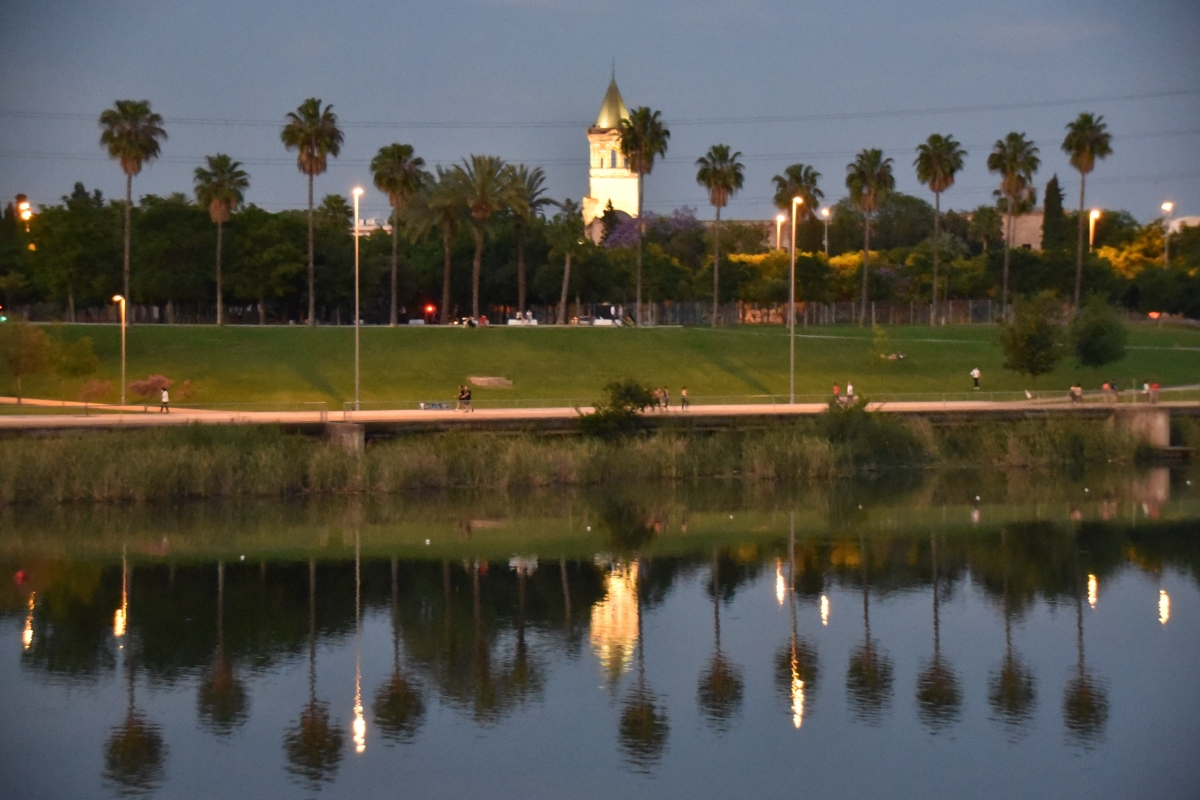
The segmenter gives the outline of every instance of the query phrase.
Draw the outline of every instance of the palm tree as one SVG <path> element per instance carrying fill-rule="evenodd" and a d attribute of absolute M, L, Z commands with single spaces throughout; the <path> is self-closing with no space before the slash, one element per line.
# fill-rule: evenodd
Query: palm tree
<path fill-rule="evenodd" d="M 394 143 L 381 148 L 371 162 L 374 185 L 388 196 L 392 211 L 392 233 L 390 326 L 396 327 L 398 319 L 397 307 L 398 299 L 398 250 L 400 215 L 409 202 L 429 178 L 428 173 L 424 171 L 425 159 L 414 156 L 414 148 L 410 144 Z"/>
<path fill-rule="evenodd" d="M 697 691 L 697 700 L 702 713 L 715 729 L 722 732 L 728 729 L 730 720 L 740 707 L 743 696 L 744 683 L 740 668 L 728 660 L 721 650 L 720 637 L 720 619 L 719 612 L 721 595 L 719 583 L 719 558 L 714 548 L 711 571 L 711 590 L 714 607 L 714 653 L 706 671 L 701 676 Z"/>
<path fill-rule="evenodd" d="M 393 671 L 390 680 L 381 686 L 376 694 L 373 708 L 376 723 L 380 728 L 385 739 L 400 742 L 411 742 L 424 719 L 425 709 L 424 700 L 419 689 L 406 679 L 400 668 L 400 633 L 398 599 L 398 562 L 394 557 L 391 561 L 391 611 L 393 647 Z"/>
<path fill-rule="evenodd" d="M 697 160 L 697 183 L 708 190 L 710 202 L 715 208 L 713 283 L 713 311 L 711 323 L 714 328 L 718 325 L 719 298 L 720 212 L 734 194 L 742 188 L 744 182 L 743 165 L 738 159 L 742 156 L 740 151 L 731 153 L 728 145 L 719 144 L 711 147 L 708 153 Z"/>
<path fill-rule="evenodd" d="M 811 166 L 799 162 L 787 167 L 782 175 L 777 175 L 772 178 L 776 191 L 773 199 L 777 209 L 790 214 L 793 199 L 799 197 L 804 200 L 797 212 L 799 220 L 807 220 L 812 217 L 824 195 L 817 185 L 822 175 Z"/>
<path fill-rule="evenodd" d="M 566 321 L 566 306 L 573 258 L 584 254 L 588 245 L 579 205 L 570 199 L 566 199 L 560 205 L 561 212 L 555 216 L 548 233 L 551 246 L 551 255 L 560 256 L 564 259 L 564 268 L 561 293 L 556 316 L 556 324 L 563 325 Z"/>
<path fill-rule="evenodd" d="M 666 154 L 671 132 L 663 126 L 660 113 L 643 106 L 634 109 L 629 116 L 620 120 L 619 127 L 622 155 L 629 169 L 638 177 L 637 228 L 635 313 L 637 318 L 637 325 L 641 326 L 642 268 L 642 241 L 645 230 L 643 214 L 644 186 L 644 176 L 651 173 L 655 159 Z"/>
<path fill-rule="evenodd" d="M 805 707 L 810 707 L 815 700 L 819 670 L 819 659 L 815 643 L 806 637 L 799 636 L 797 630 L 795 550 L 795 529 L 793 516 L 789 533 L 789 572 L 787 588 L 790 616 L 790 636 L 788 644 L 783 646 L 776 656 L 775 683 L 787 702 L 788 709 L 791 714 L 794 727 L 800 728 L 806 715 L 812 712 Z"/>
<path fill-rule="evenodd" d="M 626 758 L 635 770 L 644 773 L 649 773 L 665 753 L 669 732 L 669 723 L 665 706 L 646 682 L 644 662 L 644 635 L 642 622 L 641 587 L 636 578 L 641 572 L 639 562 L 633 566 L 637 627 L 637 638 L 636 649 L 638 672 L 635 684 L 628 696 L 619 722 L 619 744 Z"/>
<path fill-rule="evenodd" d="M 454 168 L 458 173 L 456 180 L 459 201 L 469 213 L 475 245 L 472 270 L 472 317 L 479 319 L 479 295 L 484 236 L 488 220 L 495 213 L 505 208 L 520 208 L 521 200 L 514 189 L 513 169 L 497 156 L 473 155 Z"/>
<path fill-rule="evenodd" d="M 132 178 L 140 172 L 144 163 L 156 158 L 160 152 L 160 141 L 169 138 L 164 128 L 162 116 L 152 111 L 149 101 L 117 100 L 113 107 L 102 112 L 98 120 L 103 132 L 99 143 L 107 148 L 110 156 L 118 161 L 126 177 L 126 193 L 124 216 L 123 291 L 127 303 L 131 302 L 130 285 Z"/>
<path fill-rule="evenodd" d="M 315 280 L 314 257 L 313 194 L 313 181 L 315 176 L 324 173 L 330 156 L 337 157 L 344 137 L 337 125 L 337 116 L 333 113 L 331 104 L 323 107 L 320 98 L 309 98 L 300 105 L 296 111 L 287 113 L 287 122 L 281 132 L 281 140 L 287 150 L 296 150 L 298 169 L 308 177 L 308 314 L 307 325 L 315 325 Z"/>
<path fill-rule="evenodd" d="M 943 657 L 940 650 L 939 583 L 937 572 L 937 542 L 935 536 L 931 536 L 933 606 L 933 655 L 927 667 L 918 675 L 917 686 L 918 716 L 934 733 L 956 721 L 960 715 L 962 699 L 960 683 L 950 664 Z"/>
<path fill-rule="evenodd" d="M 1009 270 L 1014 220 L 1020 204 L 1029 203 L 1034 196 L 1033 176 L 1040 165 L 1039 150 L 1023 133 L 1011 132 L 1003 139 L 997 140 L 987 160 L 988 170 L 1001 175 L 999 193 L 1004 200 L 1004 211 L 1006 215 L 1005 246 L 1003 261 L 1001 309 L 1003 318 L 1007 319 L 1007 309 Z"/>
<path fill-rule="evenodd" d="M 890 703 L 893 681 L 893 662 L 871 637 L 869 623 L 869 599 L 868 554 L 864 540 L 859 543 L 863 568 L 863 602 L 864 644 L 852 651 L 847 673 L 846 685 L 852 712 L 862 721 L 874 724 L 878 722 L 885 707 Z"/>
<path fill-rule="evenodd" d="M 930 135 L 926 141 L 916 148 L 917 156 L 914 163 L 918 180 L 923 184 L 928 186 L 935 195 L 935 212 L 933 262 L 932 312 L 930 316 L 931 327 L 935 324 L 936 317 L 939 262 L 941 245 L 940 232 L 940 194 L 953 185 L 956 173 L 962 169 L 966 152 L 951 135 L 935 134 Z"/>
<path fill-rule="evenodd" d="M 517 243 L 518 293 L 518 312 L 523 315 L 526 301 L 525 237 L 526 228 L 540 215 L 541 209 L 555 202 L 544 195 L 545 174 L 541 167 L 530 169 L 523 164 L 519 164 L 512 173 L 513 186 L 516 202 L 513 208 L 515 213 L 514 220 Z"/>
<path fill-rule="evenodd" d="M 996 718 L 1015 732 L 1032 718 L 1036 699 L 1036 683 L 1032 672 L 1012 646 L 1011 625 L 1012 614 L 1009 583 L 1009 561 L 1007 545 L 1007 530 L 1001 529 L 1001 541 L 1004 563 L 1003 605 L 1005 636 L 1005 654 L 999 669 L 993 671 L 989 677 L 988 699 Z"/>
<path fill-rule="evenodd" d="M 1067 134 L 1062 144 L 1063 151 L 1068 154 L 1071 165 L 1077 169 L 1081 176 L 1078 227 L 1078 240 L 1074 301 L 1074 305 L 1077 310 L 1081 300 L 1081 291 L 1084 245 L 1085 215 L 1084 210 L 1086 177 L 1093 169 L 1097 159 L 1103 159 L 1112 153 L 1111 142 L 1111 135 L 1108 131 L 1103 116 L 1084 112 L 1066 126 Z"/>
<path fill-rule="evenodd" d="M 197 167 L 193 175 L 198 204 L 208 207 L 210 217 L 217 226 L 216 275 L 217 325 L 223 325 L 223 293 L 222 268 L 223 224 L 228 221 L 233 210 L 244 201 L 244 192 L 249 186 L 249 175 L 241 169 L 241 162 L 232 160 L 227 154 L 218 154 L 206 157 L 208 168 Z"/>
<path fill-rule="evenodd" d="M 425 184 L 406 210 L 405 217 L 410 237 L 421 237 L 435 228 L 440 232 L 443 252 L 443 273 L 440 324 L 448 324 L 450 315 L 452 251 L 452 241 L 462 216 L 461 193 L 461 170 L 456 168 L 447 170 L 438 165 L 435 180 Z"/>
<path fill-rule="evenodd" d="M 316 580 L 316 563 L 309 560 L 309 669 L 308 680 L 309 696 L 307 705 L 301 710 L 298 721 L 285 733 L 284 746 L 289 772 L 307 781 L 310 788 L 318 789 L 323 781 L 332 781 L 342 757 L 343 733 L 340 725 L 331 722 L 328 704 L 316 698 L 316 646 L 315 642 L 316 620 L 315 602 Z"/>
<path fill-rule="evenodd" d="M 863 214 L 865 223 L 860 316 L 860 324 L 865 324 L 866 307 L 868 296 L 869 249 L 871 219 L 879 204 L 894 189 L 894 177 L 892 171 L 892 159 L 884 157 L 881 149 L 863 149 L 856 157 L 855 161 L 847 166 L 846 185 L 850 192 L 850 199 Z"/>
<path fill-rule="evenodd" d="M 1107 690 L 1104 681 L 1093 674 L 1086 666 L 1083 629 L 1082 602 L 1081 593 L 1077 590 L 1075 594 L 1077 642 L 1077 674 L 1068 681 L 1064 691 L 1063 708 L 1064 720 L 1068 736 L 1073 742 L 1089 748 L 1103 737 L 1109 710 Z"/>
<path fill-rule="evenodd" d="M 223 617 L 225 577 L 225 562 L 218 562 L 217 613 L 217 651 L 212 665 L 200 685 L 198 704 L 201 715 L 211 729 L 219 735 L 228 735 L 246 719 L 246 695 L 245 690 L 225 652 Z"/>

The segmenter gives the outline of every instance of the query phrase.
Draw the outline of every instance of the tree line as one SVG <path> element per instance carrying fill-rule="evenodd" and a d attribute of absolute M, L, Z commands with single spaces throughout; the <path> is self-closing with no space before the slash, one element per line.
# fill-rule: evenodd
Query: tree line
<path fill-rule="evenodd" d="M 585 231 L 576 202 L 547 197 L 544 170 L 481 154 L 432 171 L 408 143 L 382 146 L 371 162 L 372 182 L 389 199 L 391 223 L 361 236 L 364 317 L 394 325 L 433 307 L 440 322 L 486 314 L 490 305 L 521 313 L 531 304 L 554 306 L 554 321 L 567 322 L 569 300 L 629 304 L 640 321 L 642 301 L 711 301 L 716 325 L 722 301 L 780 303 L 787 300 L 787 243 L 771 241 L 770 224 L 721 221 L 721 211 L 745 184 L 741 153 L 719 143 L 696 161 L 697 177 L 715 211 L 711 226 L 686 207 L 666 216 L 642 212 L 643 184 L 671 140 L 660 113 L 641 106 L 621 122 L 621 150 L 638 180 L 638 214 L 633 220 L 608 207 L 596 231 Z M 307 181 L 307 209 L 272 212 L 244 202 L 251 178 L 239 161 L 220 152 L 195 169 L 193 194 L 148 195 L 133 203 L 132 180 L 168 138 L 163 120 L 146 101 L 121 100 L 100 116 L 101 142 L 126 177 L 124 201 L 114 201 L 82 185 L 24 221 L 11 203 L 0 226 L 0 291 L 5 305 L 51 303 L 67 321 L 77 320 L 77 308 L 102 306 L 118 291 L 132 304 L 160 306 L 168 322 L 186 308 L 199 319 L 215 306 L 218 325 L 231 305 L 256 321 L 340 322 L 353 304 L 353 210 L 346 198 L 332 193 L 316 201 L 315 180 L 339 154 L 344 136 L 332 107 L 312 97 L 286 116 L 279 136 Z M 934 134 L 918 146 L 912 168 L 935 202 L 895 191 L 895 162 L 878 149 L 863 149 L 846 168 L 846 196 L 822 210 L 821 174 L 809 165 L 794 163 L 773 178 L 776 206 L 796 218 L 797 300 L 857 300 L 861 316 L 870 300 L 933 303 L 947 297 L 995 297 L 1007 309 L 1011 296 L 1051 291 L 1079 307 L 1085 290 L 1127 307 L 1200 315 L 1200 235 L 1190 228 L 1175 236 L 1167 259 L 1162 224 L 1141 226 L 1125 211 L 1102 212 L 1092 242 L 1087 242 L 1086 177 L 1113 150 L 1104 117 L 1086 113 L 1069 123 L 1062 147 L 1082 177 L 1078 210 L 1067 210 L 1056 175 L 1045 186 L 1042 250 L 1010 248 L 1016 217 L 1036 206 L 1039 148 L 1022 133 L 1013 132 L 996 142 L 986 162 L 999 179 L 995 203 L 967 211 L 941 211 L 940 197 L 953 184 L 968 155 L 952 135 Z"/>

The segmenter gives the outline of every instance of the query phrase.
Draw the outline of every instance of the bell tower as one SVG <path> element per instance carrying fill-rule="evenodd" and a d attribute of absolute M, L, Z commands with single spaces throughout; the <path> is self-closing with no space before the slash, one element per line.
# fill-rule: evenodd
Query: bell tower
<path fill-rule="evenodd" d="M 587 132 L 590 156 L 589 181 L 589 195 L 582 199 L 582 213 L 585 226 L 589 226 L 596 218 L 602 216 L 607 205 L 611 201 L 614 208 L 633 217 L 637 215 L 637 175 L 628 169 L 621 153 L 619 126 L 621 120 L 629 118 L 629 113 L 613 76 L 610 82 L 595 123 Z"/>

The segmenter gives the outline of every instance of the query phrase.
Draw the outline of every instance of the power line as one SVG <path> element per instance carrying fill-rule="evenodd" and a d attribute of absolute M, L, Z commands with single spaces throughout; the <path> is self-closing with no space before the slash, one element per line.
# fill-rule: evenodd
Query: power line
<path fill-rule="evenodd" d="M 922 109 L 828 112 L 786 115 L 709 117 L 669 120 L 669 125 L 678 126 L 729 124 L 764 124 L 820 121 L 909 117 L 1019 110 L 1104 102 L 1122 102 L 1190 96 L 1200 94 L 1200 89 L 1181 89 L 1167 91 L 1008 103 L 939 107 Z M 467 129 L 585 128 L 589 124 L 586 120 L 504 121 L 363 121 L 342 119 L 338 124 L 344 128 Z M 284 120 L 190 117 L 166 117 L 165 124 L 188 126 L 281 127 Z M 45 112 L 10 110 L 0 110 L 0 117 L 19 119 L 96 122 L 97 115 L 73 112 Z"/>

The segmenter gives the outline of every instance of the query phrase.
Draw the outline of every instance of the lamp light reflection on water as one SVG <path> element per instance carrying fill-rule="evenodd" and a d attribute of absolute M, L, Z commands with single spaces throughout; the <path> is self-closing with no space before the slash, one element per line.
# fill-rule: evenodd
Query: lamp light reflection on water
<path fill-rule="evenodd" d="M 605 579 L 606 591 L 605 598 L 591 609 L 590 641 L 604 672 L 613 681 L 631 665 L 638 638 L 638 562 L 612 564 Z"/>
<path fill-rule="evenodd" d="M 797 659 L 793 653 L 791 661 L 791 686 L 790 691 L 792 707 L 792 719 L 795 729 L 801 728 L 803 722 L 805 697 L 804 692 L 804 683 L 799 674 Z"/>
<path fill-rule="evenodd" d="M 786 590 L 786 582 L 782 572 L 782 562 L 778 558 L 776 564 L 775 587 L 775 594 L 778 604 L 782 606 L 785 598 Z"/>
<path fill-rule="evenodd" d="M 22 637 L 23 649 L 28 650 L 31 646 L 33 638 L 33 627 L 32 627 L 35 604 L 35 600 L 36 592 L 31 592 L 28 602 L 28 611 Z"/>
<path fill-rule="evenodd" d="M 1087 598 L 1090 607 L 1094 609 L 1098 601 L 1098 582 L 1097 577 L 1093 574 L 1089 574 L 1087 578 Z"/>
<path fill-rule="evenodd" d="M 1159 620 L 1160 624 L 1165 625 L 1168 621 L 1170 617 L 1170 599 L 1168 594 L 1164 589 L 1160 589 L 1159 602 Z"/>
<path fill-rule="evenodd" d="M 830 613 L 830 601 L 826 595 L 822 595 L 820 599 L 820 614 L 822 625 L 827 626 Z"/>

